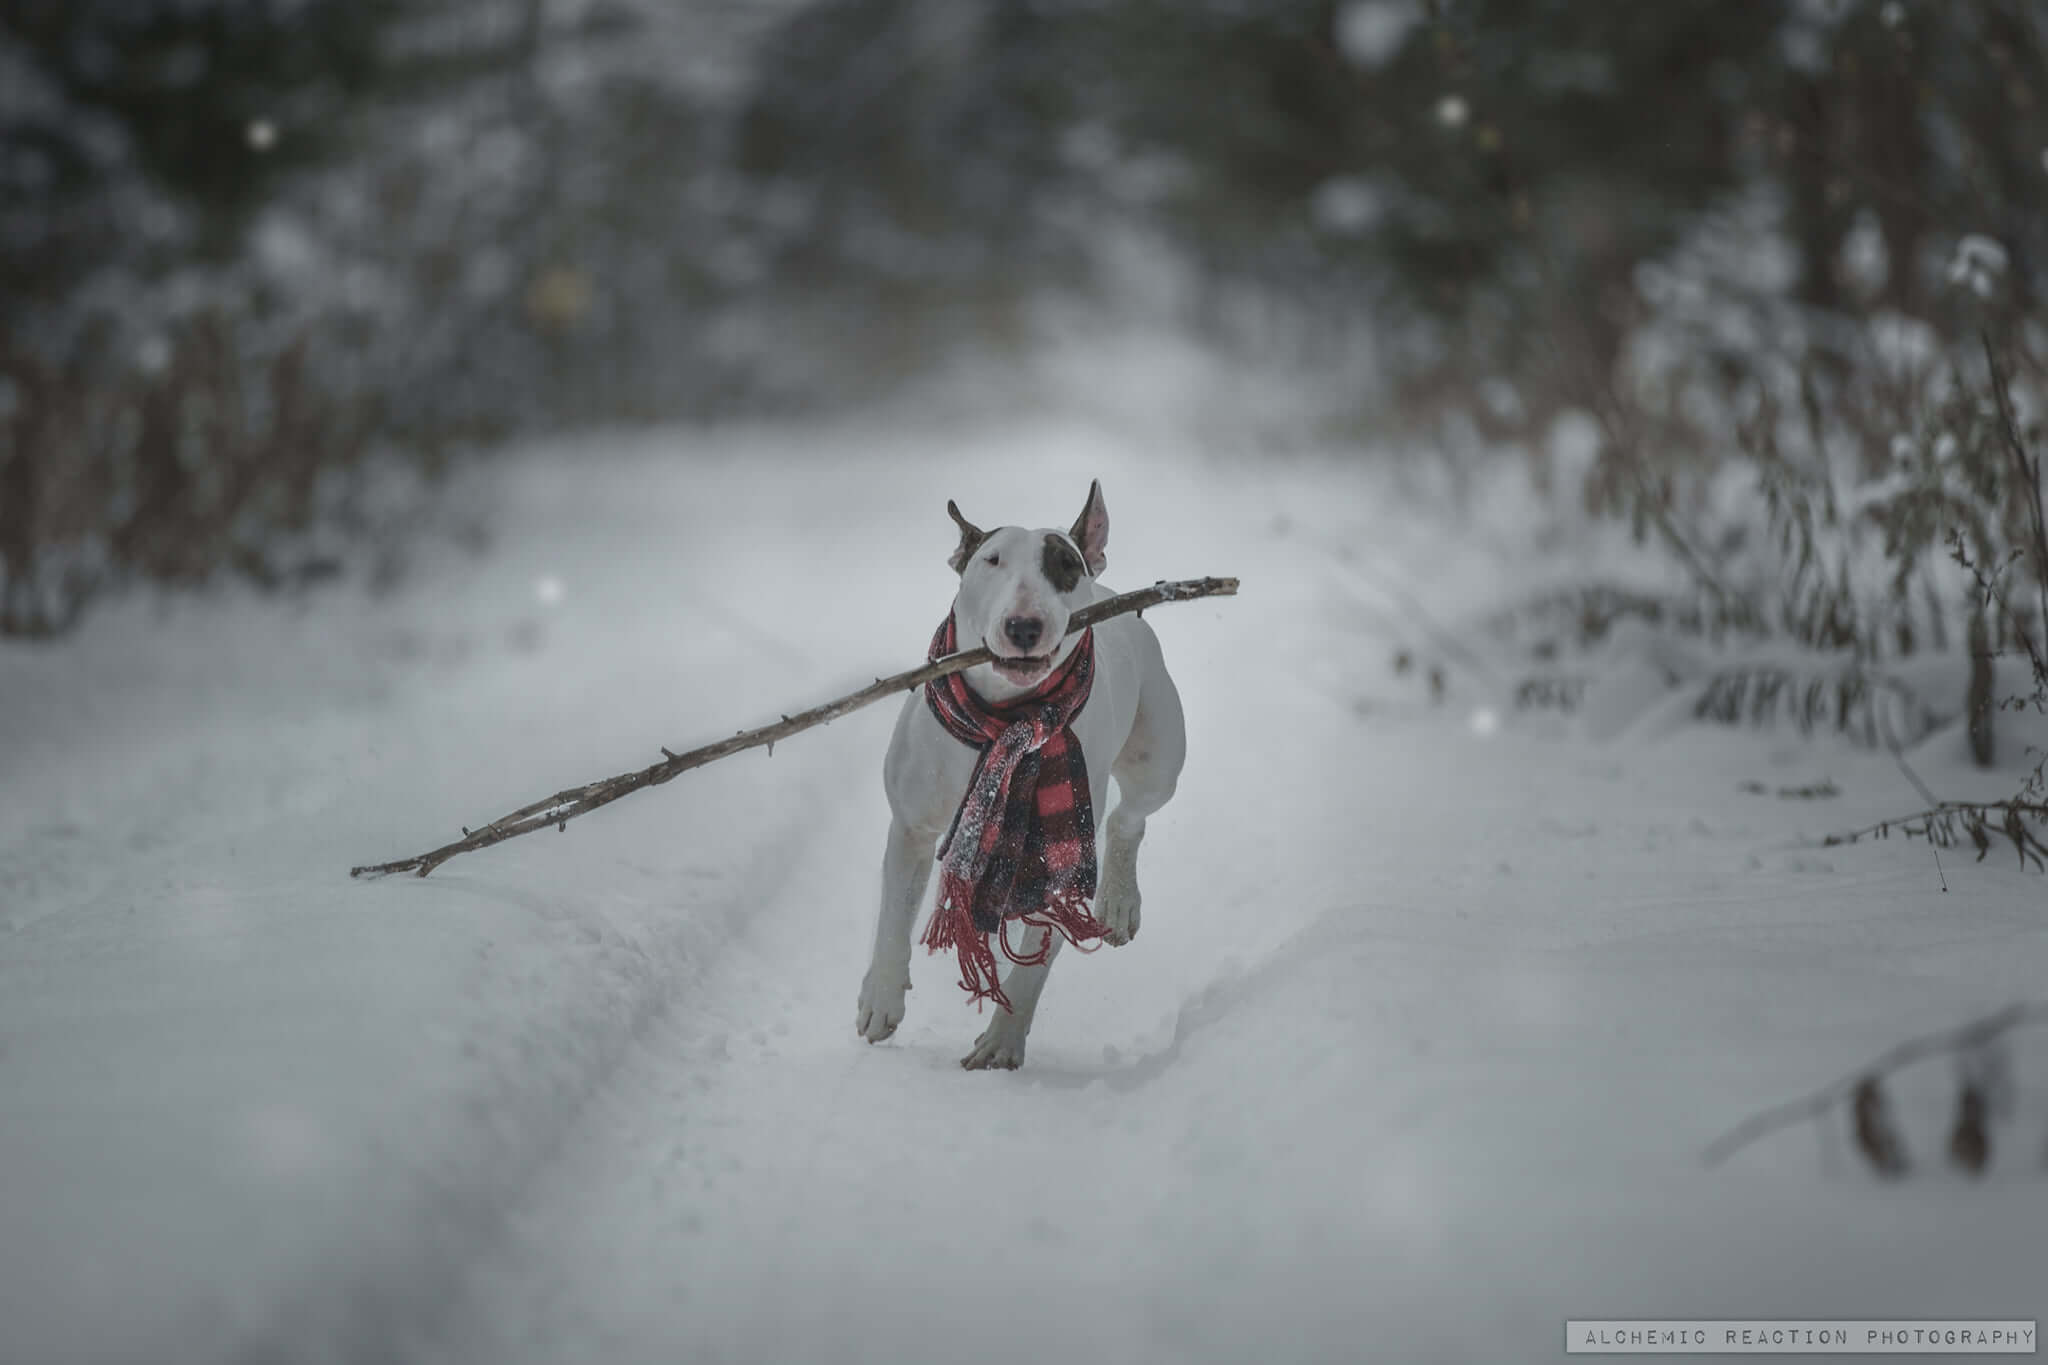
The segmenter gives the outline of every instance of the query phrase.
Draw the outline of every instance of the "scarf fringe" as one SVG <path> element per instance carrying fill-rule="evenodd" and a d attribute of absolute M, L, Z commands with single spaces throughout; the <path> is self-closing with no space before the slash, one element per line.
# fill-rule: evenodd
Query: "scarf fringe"
<path fill-rule="evenodd" d="M 971 898 L 942 883 L 942 897 L 921 940 L 930 952 L 955 951 L 961 972 L 960 984 L 981 1010 L 983 1001 L 993 1001 L 1006 1012 L 1012 1011 L 1011 1001 L 1001 988 L 999 964 L 990 937 L 1015 966 L 1039 966 L 1049 959 L 1052 949 L 1050 933 L 1041 938 L 1037 952 L 1026 956 L 1011 946 L 1008 928 L 1012 921 L 1059 934 L 1078 951 L 1090 954 L 1100 948 L 1108 927 L 1094 917 L 1087 897 L 1076 890 L 1065 891 L 1041 908 L 1001 920 L 993 936 L 975 929 L 968 907 Z"/>

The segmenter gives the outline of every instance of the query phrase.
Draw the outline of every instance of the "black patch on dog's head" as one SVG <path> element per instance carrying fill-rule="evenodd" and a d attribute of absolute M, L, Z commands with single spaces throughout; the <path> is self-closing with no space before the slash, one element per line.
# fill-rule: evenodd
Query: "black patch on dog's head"
<path fill-rule="evenodd" d="M 1064 594 L 1073 590 L 1084 574 L 1086 567 L 1080 555 L 1066 538 L 1055 532 L 1050 532 L 1045 535 L 1042 556 L 1043 569 L 1047 578 L 1056 590 Z"/>

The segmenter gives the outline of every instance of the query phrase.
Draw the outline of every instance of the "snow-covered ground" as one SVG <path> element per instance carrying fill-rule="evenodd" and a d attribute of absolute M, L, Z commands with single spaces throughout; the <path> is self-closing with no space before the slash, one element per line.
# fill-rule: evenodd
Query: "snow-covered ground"
<path fill-rule="evenodd" d="M 1892 1186 L 1868 1178 L 1842 1139 L 1795 1128 L 1707 1171 L 1700 1147 L 1743 1114 L 1834 1078 L 1900 1038 L 2044 992 L 2048 892 L 2007 855 L 1980 864 L 1901 841 L 1819 852 L 1795 840 L 1915 807 L 1892 761 L 1824 740 L 1628 722 L 1646 703 L 1631 679 L 1611 680 L 1595 741 L 1456 680 L 1445 705 L 1388 667 L 1395 586 L 1441 620 L 1513 594 L 1530 567 L 1511 519 L 1458 528 L 1396 499 L 1387 480 L 1315 458 L 1252 465 L 1185 453 L 1165 428 L 1100 419 L 932 419 L 587 440 L 507 457 L 478 477 L 494 508 L 492 548 L 428 566 L 389 598 L 127 600 L 57 646 L 0 648 L 0 1361 L 932 1361 L 1537 1360 L 1559 1356 L 1567 1317 L 2048 1317 L 2048 1038 L 2019 1039 L 2017 1106 L 1981 1183 L 1939 1167 L 1953 1085 L 1938 1062 L 1902 1078 L 1895 1099 L 1920 1176 Z M 918 957 L 906 1026 L 877 1048 L 853 1035 L 886 819 L 878 772 L 894 704 L 690 775 L 571 826 L 458 859 L 429 878 L 350 883 L 348 866 L 419 851 L 527 800 L 835 694 L 916 659 L 950 598 L 948 495 L 982 524 L 1068 522 L 1097 475 L 1112 512 L 1109 582 L 1237 573 L 1243 595 L 1153 612 L 1189 710 L 1190 765 L 1144 847 L 1145 932 L 1129 947 L 1061 958 L 1020 1072 L 963 1074 L 954 1064 L 980 1027 L 945 961 Z M 1963 783 L 1952 729 L 1914 755 L 1938 786 Z M 1826 778 L 1842 796 L 1796 803 L 1741 790 Z"/>

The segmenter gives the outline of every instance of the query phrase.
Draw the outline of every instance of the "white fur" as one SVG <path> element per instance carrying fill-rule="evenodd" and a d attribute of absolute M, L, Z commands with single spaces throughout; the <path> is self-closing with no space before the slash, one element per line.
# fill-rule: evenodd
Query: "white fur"
<path fill-rule="evenodd" d="M 1172 796 L 1185 758 L 1184 714 L 1154 631 L 1131 613 L 1096 625 L 1093 693 L 1073 724 L 1085 760 L 1098 835 L 1105 832 L 1094 912 L 1109 928 L 1108 943 L 1121 946 L 1136 936 L 1141 920 L 1135 861 L 1147 818 Z M 977 759 L 976 751 L 945 733 L 918 691 L 903 704 L 883 767 L 892 819 L 883 860 L 882 893 L 873 956 L 859 995 L 856 1030 L 871 1043 L 890 1037 L 902 1020 L 916 917 L 924 899 L 937 845 L 952 820 Z M 1075 609 L 1115 594 L 1085 574 L 1070 592 L 1060 593 L 1044 572 L 1042 549 L 1047 534 L 1067 536 L 1096 573 L 1103 563 L 1108 521 L 1097 487 L 1072 533 L 1005 526 L 976 544 L 963 533 L 962 581 L 952 610 L 961 649 L 986 642 L 1003 658 L 1021 653 L 1004 635 L 1003 622 L 1014 616 L 1042 617 L 1050 664 L 1029 681 L 1011 682 L 987 664 L 965 673 L 969 688 L 990 701 L 1019 696 L 1070 654 L 1080 638 L 1064 634 Z M 968 1069 L 1013 1068 L 1020 1065 L 1037 1004 L 1061 941 L 1055 933 L 1044 965 L 1011 967 L 1003 983 L 1013 1009 L 996 1014 L 961 1064 Z M 1110 777 L 1116 778 L 1120 801 L 1105 818 Z"/>

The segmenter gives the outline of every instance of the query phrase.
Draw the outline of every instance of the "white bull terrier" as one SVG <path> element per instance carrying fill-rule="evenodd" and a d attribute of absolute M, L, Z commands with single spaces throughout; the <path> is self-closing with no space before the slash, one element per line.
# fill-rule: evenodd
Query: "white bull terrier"
<path fill-rule="evenodd" d="M 957 675 L 966 689 L 928 699 L 924 688 L 906 698 L 883 767 L 892 820 L 883 861 L 881 903 L 873 955 L 858 998 L 857 1031 L 872 1044 L 892 1036 L 903 1017 L 915 917 L 929 882 L 935 850 L 953 827 L 969 785 L 982 761 L 982 748 L 955 736 L 937 714 L 948 694 L 974 710 L 1050 694 L 1079 675 L 1085 698 L 1067 730 L 1081 751 L 1089 813 L 1084 859 L 1093 870 L 1095 835 L 1107 825 L 1089 935 L 1120 946 L 1136 936 L 1141 920 L 1135 862 L 1147 819 L 1172 797 L 1186 755 L 1182 706 L 1152 628 L 1130 613 L 1093 626 L 1092 681 L 1086 657 L 1071 659 L 1087 632 L 1067 634 L 1074 611 L 1115 594 L 1096 580 L 1105 565 L 1108 519 L 1098 481 L 1071 530 L 974 527 L 948 502 L 961 538 L 949 561 L 961 578 L 950 616 L 952 649 L 985 645 L 998 657 Z M 1022 1061 L 1034 1013 L 1062 935 L 1035 918 L 1026 922 L 1022 955 L 1004 945 L 1016 964 L 1001 984 L 979 992 L 999 1001 L 995 1017 L 960 1064 L 967 1069 L 1016 1068 Z M 1082 783 L 1053 797 L 1037 794 L 1040 810 L 1081 796 Z M 1107 784 L 1113 775 L 1121 798 L 1105 822 Z M 1030 771 L 1035 772 L 1043 733 L 1028 743 Z M 1051 756 L 1070 746 L 1056 740 L 1042 751 Z M 973 947 L 987 957 L 986 939 L 975 933 Z M 963 985 L 974 991 L 973 972 L 964 967 Z M 1036 887 L 1012 865 L 1008 876 Z M 1047 758 L 1048 771 L 1066 771 L 1056 758 Z M 949 854 L 942 888 L 956 866 Z M 1046 875 L 1036 848 L 1029 858 Z"/>

